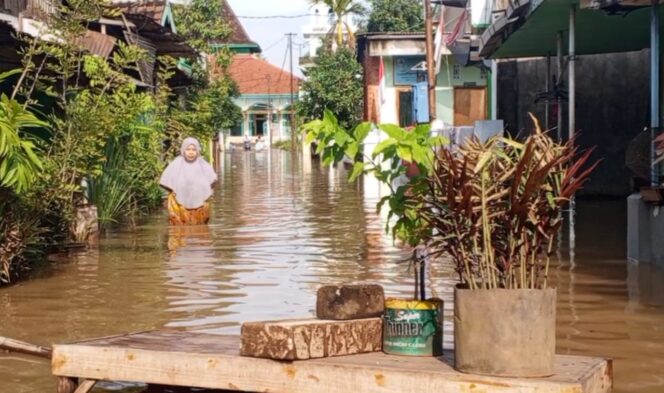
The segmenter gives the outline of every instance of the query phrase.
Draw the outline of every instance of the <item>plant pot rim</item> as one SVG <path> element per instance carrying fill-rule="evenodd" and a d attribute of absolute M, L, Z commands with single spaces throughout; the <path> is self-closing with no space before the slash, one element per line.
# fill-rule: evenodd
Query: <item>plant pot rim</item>
<path fill-rule="evenodd" d="M 510 291 L 514 292 L 518 291 L 523 292 L 556 291 L 557 291 L 557 287 L 537 288 L 500 288 L 482 289 L 484 288 L 471 289 L 460 285 L 462 284 L 456 284 L 454 290 L 457 291 L 486 292 L 506 292 Z"/>

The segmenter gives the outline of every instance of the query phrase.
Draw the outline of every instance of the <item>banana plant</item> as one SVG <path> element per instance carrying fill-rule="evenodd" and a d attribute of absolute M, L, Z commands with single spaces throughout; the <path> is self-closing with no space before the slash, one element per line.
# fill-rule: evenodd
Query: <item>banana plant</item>
<path fill-rule="evenodd" d="M 0 97 L 0 187 L 5 187 L 18 194 L 25 192 L 31 186 L 42 167 L 42 162 L 36 153 L 35 138 L 25 131 L 31 128 L 43 128 L 49 125 L 45 122 L 40 120 L 26 107 L 3 93 Z M 0 82 L 18 72 L 18 70 L 0 74 Z"/>

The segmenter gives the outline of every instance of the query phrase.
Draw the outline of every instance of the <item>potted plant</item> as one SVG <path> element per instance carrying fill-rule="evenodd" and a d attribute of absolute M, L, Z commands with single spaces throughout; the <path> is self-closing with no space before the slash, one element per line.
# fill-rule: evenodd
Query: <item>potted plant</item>
<path fill-rule="evenodd" d="M 433 231 L 428 243 L 434 249 L 450 255 L 456 267 L 460 282 L 455 291 L 455 360 L 457 369 L 464 372 L 497 376 L 540 377 L 552 375 L 555 350 L 556 290 L 548 286 L 549 259 L 544 256 L 551 252 L 554 239 L 563 221 L 561 212 L 597 164 L 584 168 L 592 150 L 579 155 L 572 141 L 561 145 L 541 131 L 534 117 L 535 131 L 521 143 L 509 138 L 495 137 L 483 143 L 474 138 L 453 151 L 445 149 L 438 154 L 426 184 L 429 190 L 415 196 L 416 202 L 421 208 L 419 214 Z"/>
<path fill-rule="evenodd" d="M 397 238 L 414 247 L 423 243 L 422 239 L 430 237 L 428 226 L 418 214 L 413 197 L 426 189 L 417 179 L 425 179 L 433 167 L 435 149 L 447 143 L 444 138 L 430 135 L 430 126 L 424 125 L 408 130 L 389 124 L 377 125 L 362 123 L 353 130 L 344 130 L 330 111 L 325 111 L 323 119 L 313 121 L 304 125 L 308 143 L 316 143 L 316 152 L 322 159 L 324 164 L 329 165 L 348 159 L 353 163 L 349 181 L 353 181 L 362 174 L 369 173 L 389 188 L 389 194 L 381 199 L 376 208 L 388 207 L 388 230 Z M 386 299 L 383 350 L 388 353 L 415 356 L 428 356 L 442 354 L 442 299 L 427 299 L 425 288 L 425 264 L 430 256 L 426 249 L 419 247 L 414 250 L 409 264 L 415 278 L 414 296 L 410 299 Z M 363 147 L 368 137 L 376 137 L 376 133 L 380 135 L 373 151 L 366 151 Z"/>
<path fill-rule="evenodd" d="M 584 169 L 592 150 L 579 155 L 572 142 L 558 144 L 541 131 L 534 116 L 535 132 L 521 143 L 509 138 L 495 137 L 485 142 L 472 139 L 461 146 L 440 149 L 448 142 L 443 138 L 429 136 L 429 126 L 419 126 L 409 133 L 393 124 L 375 126 L 388 137 L 379 143 L 371 154 L 363 154 L 360 148 L 372 125 L 364 123 L 350 133 L 341 129 L 330 112 L 326 112 L 324 118 L 305 125 L 308 141 L 318 141 L 318 151 L 327 165 L 337 162 L 346 155 L 354 161 L 350 182 L 362 173 L 369 172 L 390 187 L 390 193 L 379 201 L 378 207 L 389 206 L 388 226 L 394 237 L 412 246 L 424 246 L 426 256 L 431 258 L 444 254 L 450 255 L 456 266 L 460 282 L 455 291 L 455 344 L 456 366 L 460 371 L 498 376 L 539 377 L 552 374 L 555 351 L 555 325 L 556 291 L 548 287 L 548 259 L 543 256 L 549 252 L 562 221 L 561 212 L 597 164 Z M 409 181 L 396 188 L 393 183 L 407 172 L 403 162 L 418 166 Z M 416 290 L 414 301 L 424 300 L 423 282 L 420 278 L 420 293 Z M 414 253 L 412 260 L 416 266 L 425 258 Z"/>

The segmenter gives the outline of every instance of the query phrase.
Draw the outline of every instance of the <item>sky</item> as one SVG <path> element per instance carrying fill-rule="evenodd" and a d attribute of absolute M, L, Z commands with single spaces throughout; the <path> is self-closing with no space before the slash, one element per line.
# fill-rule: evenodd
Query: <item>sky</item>
<path fill-rule="evenodd" d="M 291 16 L 311 13 L 309 0 L 227 0 L 252 40 L 258 43 L 263 50 L 263 56 L 273 64 L 281 68 L 283 64 L 285 69 L 289 68 L 288 59 L 285 59 L 287 48 L 286 33 L 297 33 L 293 40 L 294 44 L 293 56 L 294 68 L 297 68 L 297 60 L 300 56 L 301 44 L 305 43 L 302 36 L 302 26 L 309 23 L 309 16 L 294 18 L 251 19 L 246 17 L 259 17 L 283 15 Z M 301 75 L 298 69 L 296 75 Z"/>

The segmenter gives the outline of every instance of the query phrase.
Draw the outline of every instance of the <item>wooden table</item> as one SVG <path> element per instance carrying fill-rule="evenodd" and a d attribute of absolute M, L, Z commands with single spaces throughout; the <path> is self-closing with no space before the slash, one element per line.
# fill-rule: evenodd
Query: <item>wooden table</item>
<path fill-rule="evenodd" d="M 611 360 L 573 356 L 556 356 L 556 375 L 542 379 L 498 378 L 463 374 L 453 370 L 451 358 L 389 356 L 381 352 L 303 361 L 285 362 L 239 356 L 239 336 L 222 336 L 176 331 L 151 331 L 91 340 L 64 345 L 55 345 L 52 360 L 52 372 L 58 379 L 58 393 L 87 393 L 97 381 L 122 381 L 251 392 L 302 393 L 441 393 L 474 392 L 481 393 L 502 392 L 535 393 L 597 393 L 610 392 L 612 385 Z"/>

